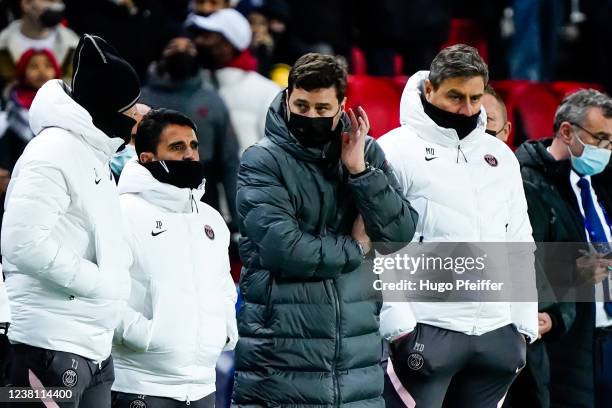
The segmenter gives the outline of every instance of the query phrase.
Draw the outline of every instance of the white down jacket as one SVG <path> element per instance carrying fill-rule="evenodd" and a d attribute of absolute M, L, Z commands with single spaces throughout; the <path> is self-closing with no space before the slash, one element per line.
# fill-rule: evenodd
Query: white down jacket
<path fill-rule="evenodd" d="M 49 349 L 74 353 L 98 362 L 110 356 L 113 333 L 119 321 L 121 306 L 129 295 L 129 267 L 132 261 L 124 236 L 117 189 L 109 167 L 109 161 L 123 141 L 117 138 L 111 139 L 93 125 L 90 114 L 71 98 L 61 80 L 51 80 L 37 92 L 30 111 L 30 125 L 36 137 L 29 143 L 16 165 L 7 191 L 2 229 L 2 252 L 12 319 L 9 337 L 11 341 Z"/>
<path fill-rule="evenodd" d="M 228 249 L 230 234 L 223 218 L 215 209 L 199 201 L 204 191 L 200 189 L 182 189 L 157 181 L 145 167 L 134 160 L 128 162 L 122 173 L 119 184 L 121 207 L 128 226 L 129 244 L 134 255 L 134 263 L 131 269 L 132 290 L 128 306 L 124 312 L 121 325 L 117 328 L 113 354 L 115 369 L 115 380 L 112 389 L 120 392 L 158 396 L 184 401 L 198 400 L 215 391 L 215 365 L 222 350 L 233 349 L 237 340 L 235 306 L 237 294 L 230 272 Z"/>
<path fill-rule="evenodd" d="M 519 165 L 513 153 L 503 142 L 485 133 L 486 113 L 482 108 L 477 128 L 460 141 L 455 130 L 439 127 L 424 111 L 420 96 L 423 83 L 429 73 L 422 70 L 411 77 L 403 93 L 400 105 L 400 126 L 381 137 L 378 141 L 396 172 L 405 194 L 419 214 L 419 220 L 413 241 L 436 242 L 533 242 Z M 479 335 L 513 323 L 521 333 L 528 335 L 533 341 L 537 339 L 538 331 L 535 273 L 525 272 L 533 281 L 526 282 L 531 302 L 474 302 L 438 303 L 433 302 L 385 303 L 381 315 L 381 334 L 389 338 L 411 330 L 417 322 L 474 335 Z M 533 270 L 533 246 L 528 244 L 509 246 L 524 253 L 510 255 Z"/>

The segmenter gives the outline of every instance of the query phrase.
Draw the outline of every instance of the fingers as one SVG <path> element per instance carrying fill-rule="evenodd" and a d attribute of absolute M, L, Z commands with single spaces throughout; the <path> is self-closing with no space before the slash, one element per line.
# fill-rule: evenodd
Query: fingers
<path fill-rule="evenodd" d="M 366 134 L 369 132 L 370 126 L 369 118 L 368 118 L 367 114 L 364 109 L 360 106 L 358 108 L 358 112 L 361 118 L 363 118 L 363 120 L 366 126 L 365 128 L 365 132 Z"/>
<path fill-rule="evenodd" d="M 348 112 L 348 114 L 351 126 L 351 130 L 350 134 L 354 137 L 354 136 L 358 131 L 359 123 L 353 110 L 350 108 Z"/>

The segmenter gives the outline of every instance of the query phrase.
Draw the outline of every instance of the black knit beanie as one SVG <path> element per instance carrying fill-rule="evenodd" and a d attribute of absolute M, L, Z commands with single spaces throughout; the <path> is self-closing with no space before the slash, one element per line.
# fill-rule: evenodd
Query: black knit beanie
<path fill-rule="evenodd" d="M 132 107 L 138 100 L 140 96 L 140 81 L 133 67 L 120 56 L 116 49 L 99 36 L 84 34 L 80 39 L 75 52 L 73 61 L 72 98 L 90 113 L 96 126 L 112 137 L 125 135 L 112 134 L 117 129 L 108 129 L 110 122 L 124 121 L 118 114 Z"/>

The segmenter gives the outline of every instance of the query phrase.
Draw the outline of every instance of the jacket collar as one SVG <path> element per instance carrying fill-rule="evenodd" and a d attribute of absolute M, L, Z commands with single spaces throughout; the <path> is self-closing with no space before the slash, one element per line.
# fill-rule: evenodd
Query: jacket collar
<path fill-rule="evenodd" d="M 413 129 L 418 136 L 423 139 L 433 143 L 448 147 L 455 147 L 459 145 L 467 145 L 478 142 L 484 138 L 488 138 L 492 137 L 485 133 L 487 116 L 483 106 L 481 109 L 477 126 L 473 131 L 462 140 L 459 139 L 457 132 L 453 129 L 443 128 L 437 125 L 425 112 L 421 100 L 421 96 L 424 83 L 429 75 L 429 71 L 419 71 L 410 78 L 403 92 L 400 103 L 400 124 Z"/>
<path fill-rule="evenodd" d="M 119 194 L 135 194 L 140 196 L 146 201 L 156 206 L 171 212 L 180 213 L 188 213 L 197 212 L 197 204 L 205 193 L 204 186 L 198 189 L 179 188 L 169 184 L 162 183 L 155 179 L 147 169 L 138 163 L 136 156 L 128 162 L 122 171 L 118 186 Z"/>

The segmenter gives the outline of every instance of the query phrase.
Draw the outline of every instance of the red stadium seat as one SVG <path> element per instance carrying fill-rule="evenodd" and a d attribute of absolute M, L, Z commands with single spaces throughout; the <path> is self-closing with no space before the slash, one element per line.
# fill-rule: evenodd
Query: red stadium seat
<path fill-rule="evenodd" d="M 368 115 L 371 127 L 370 135 L 376 138 L 399 126 L 399 104 L 401 96 L 404 87 L 399 87 L 394 78 L 371 77 L 364 75 L 351 75 L 348 80 L 347 95 L 347 107 L 355 108 L 359 106 L 363 107 Z"/>
<path fill-rule="evenodd" d="M 487 42 L 478 25 L 475 21 L 468 19 L 455 19 L 451 19 L 451 23 L 448 40 L 443 46 L 443 48 L 460 43 L 466 44 L 472 46 L 477 49 L 482 58 L 486 61 L 488 61 L 488 47 Z"/>
<path fill-rule="evenodd" d="M 559 81 L 550 84 L 552 89 L 558 96 L 561 100 L 567 96 L 581 89 L 587 89 L 591 88 L 596 90 L 603 91 L 603 87 L 601 85 L 593 83 L 574 82 L 568 81 Z"/>
<path fill-rule="evenodd" d="M 497 81 L 492 83 L 493 87 L 500 96 L 504 99 L 508 112 L 508 118 L 513 124 L 513 129 L 507 143 L 513 148 L 517 147 L 524 141 L 517 137 L 516 132 L 519 121 L 524 132 L 524 136 L 528 139 L 535 140 L 552 136 L 553 132 L 552 127 L 555 112 L 560 100 L 558 96 L 548 85 L 544 84 L 525 81 L 508 81 Z"/>
<path fill-rule="evenodd" d="M 353 47 L 351 50 L 350 73 L 357 75 L 365 75 L 367 72 L 367 64 L 364 53 L 361 49 L 357 47 Z"/>

